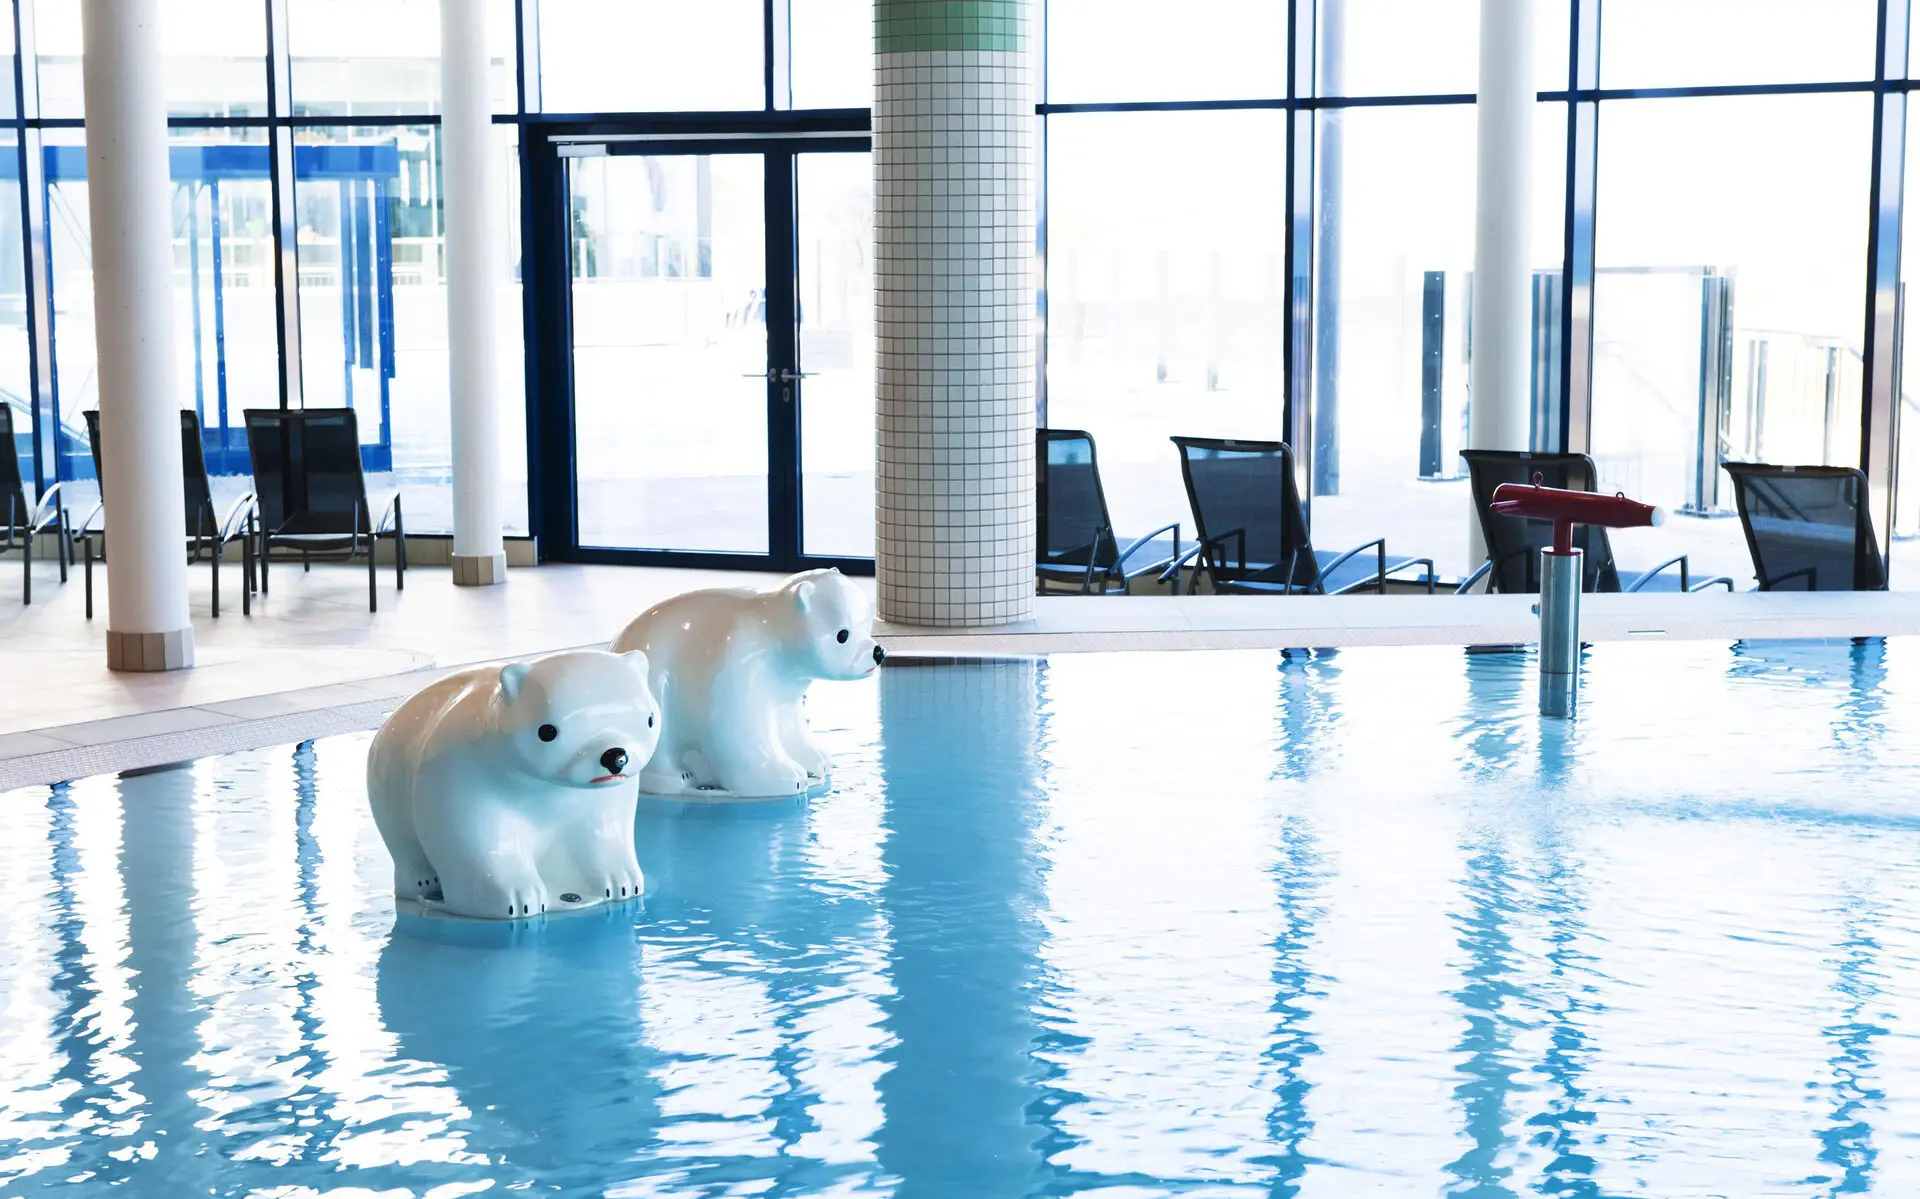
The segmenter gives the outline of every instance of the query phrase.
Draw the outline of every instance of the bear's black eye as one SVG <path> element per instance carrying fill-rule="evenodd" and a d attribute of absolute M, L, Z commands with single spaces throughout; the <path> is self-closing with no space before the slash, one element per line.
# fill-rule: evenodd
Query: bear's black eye
<path fill-rule="evenodd" d="M 836 635 L 837 642 L 844 644 L 849 640 L 850 632 L 848 629 L 840 629 Z"/>
<path fill-rule="evenodd" d="M 553 724 L 542 724 L 537 731 L 537 735 L 542 742 L 553 742 L 558 736 L 558 730 Z"/>
<path fill-rule="evenodd" d="M 648 727 L 650 728 L 654 727 L 655 719 L 654 715 L 649 715 L 647 723 Z"/>

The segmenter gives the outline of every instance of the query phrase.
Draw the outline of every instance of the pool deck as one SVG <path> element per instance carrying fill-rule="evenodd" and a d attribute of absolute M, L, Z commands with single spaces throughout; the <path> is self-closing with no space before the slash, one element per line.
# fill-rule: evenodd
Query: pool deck
<path fill-rule="evenodd" d="M 80 580 L 60 587 L 49 564 L 36 575 L 37 603 L 20 607 L 6 582 L 0 582 L 0 790 L 371 728 L 402 699 L 451 667 L 605 642 L 644 607 L 673 593 L 702 586 L 764 585 L 776 576 L 696 571 L 564 565 L 515 570 L 504 588 L 455 589 L 446 569 L 412 569 L 407 592 L 395 595 L 390 571 L 381 573 L 379 614 L 367 613 L 364 572 L 342 567 L 274 571 L 275 590 L 243 618 L 237 607 L 238 570 L 229 570 L 228 611 L 213 621 L 205 566 L 190 571 L 198 666 L 190 671 L 159 675 L 115 675 L 104 666 L 104 618 L 85 621 Z M 879 639 L 895 655 L 976 657 L 1102 651 L 1162 651 L 1432 644 L 1504 644 L 1531 641 L 1535 627 L 1530 597 L 1396 595 L 1340 597 L 1054 597 L 1038 599 L 1034 621 L 987 631 L 956 631 L 881 625 Z M 1588 595 L 1582 628 L 1588 640 L 1813 638 L 1920 634 L 1920 593 Z M 104 574 L 96 573 L 97 596 L 104 612 Z"/>

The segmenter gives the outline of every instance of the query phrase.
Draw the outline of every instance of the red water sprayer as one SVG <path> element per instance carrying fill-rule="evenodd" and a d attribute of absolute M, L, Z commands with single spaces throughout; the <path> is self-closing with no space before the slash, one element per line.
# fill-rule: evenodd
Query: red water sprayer
<path fill-rule="evenodd" d="M 1579 634 L 1579 602 L 1583 573 L 1583 554 L 1573 546 L 1573 528 L 1577 523 L 1618 529 L 1661 525 L 1663 510 L 1623 496 L 1545 487 L 1541 473 L 1534 474 L 1532 485 L 1505 483 L 1495 489 L 1490 509 L 1495 515 L 1553 521 L 1554 545 L 1542 550 L 1540 599 L 1537 609 L 1540 619 L 1540 705 L 1543 715 L 1565 717 L 1573 715 L 1577 697 Z"/>

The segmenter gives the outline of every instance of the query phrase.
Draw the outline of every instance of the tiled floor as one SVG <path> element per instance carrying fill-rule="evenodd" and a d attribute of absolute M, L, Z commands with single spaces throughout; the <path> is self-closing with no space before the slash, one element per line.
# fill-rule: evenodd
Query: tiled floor
<path fill-rule="evenodd" d="M 51 566 L 43 567 L 35 605 L 20 607 L 0 585 L 0 789 L 371 727 L 398 701 L 444 670 L 459 665 L 604 642 L 650 602 L 694 587 L 765 585 L 773 575 L 558 565 L 513 571 L 505 588 L 455 589 L 446 569 L 416 568 L 404 593 L 393 592 L 390 571 L 381 574 L 381 612 L 367 613 L 364 574 L 354 568 L 277 569 L 273 595 L 260 597 L 250 618 L 230 607 L 218 621 L 210 619 L 206 569 L 192 571 L 198 664 L 192 671 L 160 675 L 117 675 L 104 668 L 104 619 L 84 620 L 80 582 L 57 586 Z M 984 655 L 1144 649 L 1208 649 L 1430 643 L 1511 643 L 1532 640 L 1535 624 L 1527 597 L 1041 598 L 1033 622 L 980 633 L 881 626 L 880 637 L 891 653 Z M 1920 634 L 1920 596 L 1897 593 L 1812 595 L 1587 596 L 1583 627 L 1589 640 Z"/>

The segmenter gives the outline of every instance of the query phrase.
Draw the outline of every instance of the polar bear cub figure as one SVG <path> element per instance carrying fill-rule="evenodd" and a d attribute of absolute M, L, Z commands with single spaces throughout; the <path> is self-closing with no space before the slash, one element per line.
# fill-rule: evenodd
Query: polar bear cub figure
<path fill-rule="evenodd" d="M 395 895 L 467 917 L 515 920 L 559 908 L 582 907 L 638 896 L 643 882 L 634 847 L 635 772 L 654 752 L 660 731 L 645 655 L 573 650 L 526 662 L 464 670 L 437 681 L 406 701 L 383 725 L 370 747 L 367 769 L 368 792 L 375 822 L 395 863 Z"/>
<path fill-rule="evenodd" d="M 640 774 L 641 793 L 716 799 L 794 796 L 826 781 L 831 763 L 807 732 L 801 701 L 815 679 L 852 680 L 871 675 L 885 656 L 872 637 L 873 611 L 864 591 L 834 569 L 795 574 L 776 590 L 714 589 L 689 592 L 655 605 L 631 622 L 613 643 L 616 652 L 644 651 L 651 665 L 650 682 L 663 717 L 660 746 Z"/>

